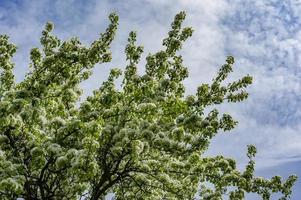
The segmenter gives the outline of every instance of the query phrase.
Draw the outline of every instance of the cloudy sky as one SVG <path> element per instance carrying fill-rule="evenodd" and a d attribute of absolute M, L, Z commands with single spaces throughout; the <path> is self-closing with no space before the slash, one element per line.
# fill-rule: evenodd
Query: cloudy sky
<path fill-rule="evenodd" d="M 268 177 L 277 174 L 287 177 L 291 173 L 301 175 L 301 31 L 301 0 L 165 0 L 60 0 L 22 0 L 0 0 L 0 33 L 10 35 L 11 39 L 18 47 L 18 51 L 14 59 L 16 63 L 15 70 L 17 81 L 21 81 L 28 70 L 28 57 L 30 48 L 39 46 L 39 36 L 46 22 L 51 21 L 55 23 L 55 32 L 60 38 L 67 39 L 77 35 L 84 43 L 88 44 L 96 38 L 100 32 L 104 31 L 108 23 L 107 17 L 110 12 L 116 12 L 120 17 L 120 24 L 118 33 L 112 47 L 113 53 L 113 63 L 97 66 L 91 79 L 82 84 L 86 96 L 99 86 L 106 76 L 111 67 L 125 67 L 124 49 L 129 31 L 134 30 L 138 32 L 138 43 L 144 45 L 146 54 L 161 49 L 162 39 L 166 36 L 171 22 L 175 14 L 182 10 L 187 11 L 187 19 L 185 25 L 192 26 L 195 31 L 193 37 L 184 45 L 182 53 L 186 64 L 189 68 L 190 76 L 185 82 L 187 93 L 193 93 L 200 83 L 210 82 L 225 59 L 227 55 L 233 55 L 236 59 L 235 69 L 230 79 L 234 80 L 246 74 L 254 76 L 254 84 L 249 88 L 250 96 L 248 100 L 237 105 L 231 104 L 223 105 L 220 109 L 233 115 L 239 122 L 238 127 L 230 133 L 221 134 L 215 138 L 208 152 L 210 155 L 223 154 L 233 157 L 238 160 L 240 168 L 246 164 L 246 145 L 251 143 L 258 147 L 257 164 L 257 175 Z M 299 180 L 292 199 L 296 200 L 301 199 L 301 192 L 297 188 L 301 188 L 301 181 Z M 143 71 L 143 62 L 141 62 L 141 71 Z"/>

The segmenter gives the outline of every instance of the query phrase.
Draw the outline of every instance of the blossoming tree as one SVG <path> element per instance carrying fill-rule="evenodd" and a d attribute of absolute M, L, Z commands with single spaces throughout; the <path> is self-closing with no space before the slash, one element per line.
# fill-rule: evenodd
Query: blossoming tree
<path fill-rule="evenodd" d="M 176 199 L 187 200 L 198 198 L 214 200 L 223 199 L 244 199 L 246 193 L 256 193 L 264 199 L 269 199 L 272 193 L 279 192 L 283 194 L 283 199 L 289 198 L 296 176 L 291 176 L 285 181 L 278 176 L 268 179 L 254 176 L 254 159 L 256 148 L 250 144 L 247 149 L 248 163 L 245 170 L 241 172 L 237 169 L 235 160 L 221 156 L 204 156 L 210 141 L 217 133 L 233 129 L 237 123 L 229 114 L 223 114 L 213 107 L 217 104 L 243 101 L 249 95 L 244 89 L 253 81 L 249 75 L 227 85 L 223 82 L 232 71 L 234 58 L 229 56 L 221 67 L 211 84 L 201 84 L 194 95 L 185 95 L 184 79 L 188 77 L 188 70 L 178 52 L 181 48 L 183 42 L 191 36 L 193 31 L 189 27 L 181 28 L 186 13 L 180 12 L 175 18 L 167 37 L 163 42 L 164 49 L 146 57 L 145 74 L 137 74 L 137 66 L 144 48 L 136 44 L 136 32 L 130 32 L 125 52 L 128 64 L 123 72 L 119 69 L 112 69 L 107 80 L 84 101 L 79 104 L 81 92 L 79 84 L 90 77 L 93 68 L 96 64 L 110 62 L 111 58 L 110 45 L 117 29 L 118 17 L 115 13 L 109 16 L 110 24 L 104 33 L 88 47 L 82 45 L 76 37 L 66 41 L 62 41 L 52 33 L 53 25 L 48 22 L 40 38 L 41 48 L 33 48 L 30 53 L 30 71 L 19 84 L 14 81 L 12 57 L 16 50 L 16 46 L 10 43 L 7 35 L 0 35 L 0 199 L 9 200 L 20 198 L 28 200 L 71 200 L 84 199 L 93 200 L 102 199 L 109 193 L 114 193 L 115 199 L 168 200 Z M 118 89 L 114 81 L 119 77 L 123 78 L 122 87 Z"/>

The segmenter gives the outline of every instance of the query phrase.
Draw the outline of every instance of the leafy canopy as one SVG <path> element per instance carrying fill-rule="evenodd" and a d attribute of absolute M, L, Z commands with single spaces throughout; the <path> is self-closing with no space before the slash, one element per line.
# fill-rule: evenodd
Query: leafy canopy
<path fill-rule="evenodd" d="M 9 42 L 9 36 L 0 35 L 0 199 L 11 200 L 20 197 L 27 200 L 73 200 L 82 198 L 92 200 L 103 199 L 107 193 L 114 193 L 116 199 L 168 200 L 177 199 L 185 200 L 197 198 L 215 200 L 224 198 L 235 199 L 244 199 L 245 193 L 257 193 L 264 199 L 269 199 L 272 193 L 279 192 L 283 194 L 283 199 L 289 198 L 296 176 L 290 176 L 285 182 L 278 176 L 268 179 L 254 176 L 254 158 L 257 149 L 252 145 L 248 146 L 249 162 L 243 172 L 238 171 L 235 160 L 221 156 L 204 156 L 211 139 L 219 132 L 232 130 L 237 123 L 229 114 L 220 114 L 214 105 L 226 102 L 239 102 L 247 98 L 248 94 L 244 89 L 253 81 L 249 75 L 228 84 L 223 83 L 231 71 L 235 59 L 229 55 L 211 84 L 201 84 L 194 95 L 184 95 L 185 91 L 183 80 L 188 77 L 188 70 L 178 52 L 181 48 L 184 41 L 191 37 L 193 30 L 189 27 L 181 28 L 186 13 L 181 12 L 175 16 L 167 37 L 163 41 L 164 49 L 146 57 L 145 73 L 141 75 L 137 73 L 137 67 L 144 47 L 136 45 L 136 32 L 130 32 L 125 52 L 128 63 L 123 73 L 120 69 L 112 69 L 107 80 L 84 101 L 79 105 L 79 98 L 82 92 L 78 84 L 89 78 L 95 64 L 111 62 L 110 45 L 114 38 L 118 23 L 118 17 L 115 13 L 109 16 L 110 24 L 104 33 L 87 48 L 75 37 L 67 41 L 62 41 L 52 33 L 53 27 L 52 23 L 47 23 L 40 40 L 42 48 L 33 48 L 30 53 L 30 71 L 22 82 L 18 83 L 14 81 L 12 57 L 17 47 Z M 122 88 L 118 89 L 114 81 L 123 74 Z"/>

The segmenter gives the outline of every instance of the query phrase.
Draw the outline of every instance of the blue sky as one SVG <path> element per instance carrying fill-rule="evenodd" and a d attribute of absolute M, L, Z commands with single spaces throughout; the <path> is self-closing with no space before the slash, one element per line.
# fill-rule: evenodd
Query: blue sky
<path fill-rule="evenodd" d="M 153 52 L 161 48 L 161 41 L 166 35 L 169 29 L 169 25 L 176 13 L 182 10 L 187 11 L 187 19 L 184 24 L 194 27 L 194 35 L 184 46 L 182 52 L 184 60 L 190 71 L 190 77 L 185 82 L 188 94 L 194 92 L 199 84 L 205 82 L 210 82 L 227 55 L 233 55 L 236 59 L 235 71 L 229 78 L 233 80 L 246 74 L 254 76 L 254 84 L 249 88 L 250 96 L 247 101 L 236 105 L 232 104 L 222 105 L 220 109 L 231 114 L 240 122 L 237 129 L 228 134 L 221 134 L 215 138 L 207 154 L 218 154 L 222 153 L 236 158 L 242 168 L 246 163 L 246 145 L 252 143 L 258 147 L 257 164 L 258 175 L 269 177 L 275 174 L 287 176 L 289 172 L 301 175 L 301 56 L 301 2 L 297 0 L 172 0 L 130 0 L 126 1 L 118 0 L 66 0 L 62 1 L 54 0 L 0 0 L 0 33 L 10 35 L 13 42 L 18 45 L 19 49 L 14 59 L 16 63 L 15 71 L 17 80 L 21 81 L 28 68 L 28 57 L 30 48 L 39 46 L 39 36 L 46 22 L 51 21 L 55 23 L 55 34 L 64 39 L 77 36 L 87 44 L 97 38 L 99 33 L 104 30 L 108 22 L 106 18 L 110 12 L 116 11 L 120 17 L 120 24 L 118 33 L 112 47 L 113 53 L 113 62 L 107 65 L 97 66 L 91 79 L 82 84 L 86 96 L 99 86 L 111 67 L 125 67 L 124 47 L 129 31 L 136 30 L 138 34 L 138 43 L 143 44 L 146 52 Z M 299 180 L 292 199 L 296 200 L 301 199 L 301 193 L 297 188 L 301 188 L 301 181 Z"/>

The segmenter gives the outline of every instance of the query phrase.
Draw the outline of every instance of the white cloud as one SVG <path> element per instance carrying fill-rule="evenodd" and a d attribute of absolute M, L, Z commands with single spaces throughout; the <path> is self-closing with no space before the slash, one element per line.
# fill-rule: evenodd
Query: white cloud
<path fill-rule="evenodd" d="M 238 0 L 230 6 L 232 9 L 228 15 L 223 21 L 223 28 L 225 32 L 227 46 L 224 50 L 233 54 L 238 60 L 238 66 L 242 66 L 245 68 L 239 68 L 239 74 L 246 73 L 250 73 L 255 79 L 250 91 L 250 96 L 248 100 L 240 105 L 234 105 L 224 106 L 224 110 L 232 113 L 240 122 L 239 126 L 234 132 L 232 136 L 226 135 L 218 136 L 209 152 L 214 153 L 226 152 L 226 154 L 232 155 L 240 160 L 244 160 L 242 152 L 246 151 L 245 146 L 250 143 L 255 144 L 258 148 L 258 167 L 265 167 L 274 165 L 296 159 L 300 159 L 301 151 L 301 142 L 300 123 L 301 119 L 300 110 L 301 101 L 300 96 L 300 59 L 299 57 L 301 49 L 300 31 L 296 28 L 300 17 L 297 8 L 282 1 L 273 2 L 269 1 L 242 1 Z"/>

